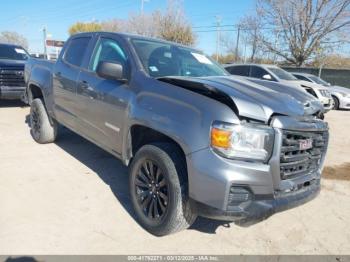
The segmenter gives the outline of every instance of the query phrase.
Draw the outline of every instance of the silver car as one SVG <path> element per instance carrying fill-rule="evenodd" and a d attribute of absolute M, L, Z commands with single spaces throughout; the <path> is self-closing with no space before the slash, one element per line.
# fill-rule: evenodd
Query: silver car
<path fill-rule="evenodd" d="M 331 94 L 334 101 L 334 108 L 335 110 L 342 109 L 350 109 L 350 89 L 348 88 L 343 87 L 339 86 L 333 86 L 319 77 L 311 74 L 303 73 L 293 73 L 293 75 L 297 78 L 301 80 L 310 82 L 322 85 L 327 88 L 327 89 Z"/>
<path fill-rule="evenodd" d="M 294 76 L 290 73 L 282 69 L 275 65 L 261 64 L 228 64 L 230 65 L 225 65 L 225 69 L 232 75 L 238 75 L 250 78 L 276 82 L 297 88 L 302 88 L 315 97 L 321 102 L 327 112 L 333 108 L 334 104 L 333 100 L 330 93 L 327 88 L 321 85 L 308 81 L 304 81 L 300 80 Z"/>

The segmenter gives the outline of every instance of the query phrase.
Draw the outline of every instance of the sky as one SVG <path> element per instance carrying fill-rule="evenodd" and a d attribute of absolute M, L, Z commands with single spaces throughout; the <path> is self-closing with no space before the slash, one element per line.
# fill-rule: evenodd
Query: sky
<path fill-rule="evenodd" d="M 60 40 L 66 40 L 68 37 L 68 27 L 78 21 L 87 22 L 96 20 L 101 21 L 115 18 L 122 19 L 127 18 L 129 13 L 140 13 L 142 0 L 106 0 L 102 1 L 94 0 L 65 0 L 61 1 L 37 0 L 17 0 L 15 1 L 2 1 L 0 9 L 0 32 L 5 31 L 15 31 L 21 34 L 27 38 L 29 45 L 29 51 L 33 53 L 39 52 L 43 52 L 43 35 L 42 28 L 45 26 L 51 39 Z M 237 23 L 242 16 L 253 12 L 254 8 L 254 0 L 183 0 L 185 12 L 197 35 L 197 40 L 196 47 L 209 54 L 215 53 L 216 49 L 216 34 L 214 25 L 216 24 L 216 17 L 220 17 L 221 25 L 232 25 Z M 150 13 L 155 10 L 164 10 L 167 4 L 167 0 L 145 0 L 144 7 L 144 13 Z M 223 32 L 225 37 L 235 39 L 237 33 L 234 31 Z M 226 30 L 230 30 L 234 27 L 222 27 Z"/>

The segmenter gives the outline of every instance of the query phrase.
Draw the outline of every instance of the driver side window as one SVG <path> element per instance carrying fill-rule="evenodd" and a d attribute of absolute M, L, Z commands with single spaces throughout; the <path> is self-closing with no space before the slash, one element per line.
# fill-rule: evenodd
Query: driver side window
<path fill-rule="evenodd" d="M 115 40 L 105 38 L 101 38 L 98 42 L 95 48 L 94 53 L 90 62 L 89 69 L 95 73 L 100 62 L 108 62 L 117 63 L 121 64 L 125 69 L 127 65 L 127 58 L 126 54 L 120 46 Z"/>
<path fill-rule="evenodd" d="M 257 78 L 260 79 L 265 79 L 264 77 L 265 75 L 265 78 L 268 74 L 271 78 L 272 79 L 267 79 L 265 80 L 271 80 L 273 79 L 271 75 L 264 69 L 256 66 L 252 66 L 251 69 L 251 77 Z"/>

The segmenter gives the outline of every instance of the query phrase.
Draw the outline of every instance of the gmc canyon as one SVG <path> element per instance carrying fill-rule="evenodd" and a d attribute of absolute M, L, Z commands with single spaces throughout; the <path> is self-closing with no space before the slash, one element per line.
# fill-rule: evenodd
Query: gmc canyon
<path fill-rule="evenodd" d="M 312 96 L 292 88 L 283 94 L 274 87 L 270 88 L 228 75 L 225 70 L 209 57 L 194 49 L 169 42 L 126 34 L 97 32 L 74 35 L 66 42 L 56 63 L 31 59 L 25 66 L 26 94 L 31 105 L 30 116 L 31 135 L 39 143 L 55 142 L 59 123 L 94 143 L 118 158 L 129 167 L 129 185 L 130 197 L 139 223 L 152 234 L 162 236 L 187 228 L 200 216 L 243 223 L 261 220 L 275 213 L 301 204 L 314 198 L 319 193 L 321 172 L 328 144 L 328 125 L 318 117 L 324 108 Z"/>
<path fill-rule="evenodd" d="M 29 57 L 29 54 L 21 46 L 9 44 L 0 44 L 0 99 L 22 99 L 25 90 L 24 75 L 24 65 L 26 61 Z"/>

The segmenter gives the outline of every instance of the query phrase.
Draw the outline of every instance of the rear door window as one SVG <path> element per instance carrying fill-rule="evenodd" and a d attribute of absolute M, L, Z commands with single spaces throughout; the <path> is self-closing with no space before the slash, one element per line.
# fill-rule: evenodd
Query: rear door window
<path fill-rule="evenodd" d="M 226 69 L 230 74 L 234 75 L 247 76 L 247 77 L 249 76 L 250 66 L 232 66 L 230 67 L 226 67 Z"/>
<path fill-rule="evenodd" d="M 79 37 L 81 38 L 76 38 L 71 40 L 69 45 L 64 55 L 64 60 L 70 64 L 80 67 L 81 66 L 86 52 L 88 48 L 89 43 L 91 39 L 91 37 Z"/>

